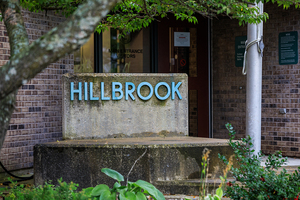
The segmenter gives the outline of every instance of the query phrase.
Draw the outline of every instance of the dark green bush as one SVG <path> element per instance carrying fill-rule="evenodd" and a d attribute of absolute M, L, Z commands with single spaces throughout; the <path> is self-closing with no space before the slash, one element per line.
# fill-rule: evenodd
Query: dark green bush
<path fill-rule="evenodd" d="M 5 196 L 5 200 L 56 200 L 60 199 L 69 200 L 91 200 L 92 198 L 87 197 L 89 196 L 86 190 L 84 188 L 81 192 L 76 192 L 76 190 L 78 186 L 78 184 L 72 183 L 73 182 L 69 183 L 63 182 L 61 179 L 57 181 L 59 182 L 58 186 L 55 186 L 49 183 L 46 183 L 42 186 L 36 187 L 30 186 L 24 187 L 26 186 L 22 184 L 17 186 L 17 182 L 13 182 L 10 178 L 11 183 L 11 189 L 9 189 L 9 194 L 5 195 L 2 192 L 1 196 Z"/>
<path fill-rule="evenodd" d="M 235 158 L 240 165 L 236 168 L 231 168 L 235 181 L 227 183 L 225 194 L 232 199 L 237 200 L 243 199 L 254 200 L 259 199 L 274 200 L 297 199 L 300 189 L 300 176 L 299 174 L 300 168 L 292 174 L 288 174 L 285 169 L 279 172 L 277 170 L 287 159 L 282 157 L 280 151 L 273 155 L 269 155 L 266 161 L 266 167 L 261 166 L 261 160 L 263 155 L 261 152 L 257 155 L 254 154 L 254 150 L 252 150 L 253 145 L 249 136 L 248 136 L 240 141 L 233 141 L 236 133 L 231 125 L 232 124 L 226 124 L 230 136 L 229 145 L 234 149 Z M 227 165 L 228 160 L 223 156 L 218 155 Z"/>

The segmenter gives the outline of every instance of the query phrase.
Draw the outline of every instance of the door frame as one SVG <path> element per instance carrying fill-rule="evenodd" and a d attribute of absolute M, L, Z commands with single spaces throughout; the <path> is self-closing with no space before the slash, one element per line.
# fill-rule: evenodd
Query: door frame
<path fill-rule="evenodd" d="M 212 20 L 208 18 L 207 17 L 208 23 L 208 33 L 207 31 L 208 39 L 208 72 L 209 90 L 209 128 L 209 138 L 213 138 L 213 71 L 212 52 L 212 33 L 211 35 L 212 29 Z"/>
<path fill-rule="evenodd" d="M 205 31 L 201 34 L 205 34 L 207 38 L 207 58 L 206 56 L 207 62 L 207 82 L 208 86 L 207 90 L 208 96 L 208 125 L 207 129 L 208 133 L 208 137 L 211 138 L 213 137 L 213 128 L 212 130 L 213 122 L 213 118 L 212 105 L 213 107 L 212 98 L 212 69 L 211 54 L 212 50 L 211 45 L 211 20 L 209 19 L 204 19 L 207 27 L 207 31 Z M 162 46 L 158 43 L 158 38 L 156 38 L 155 41 L 151 41 L 156 45 L 155 49 L 157 49 L 155 56 L 156 55 L 165 56 L 169 57 L 169 51 L 164 50 L 159 52 L 159 50 Z M 166 65 L 170 64 L 166 62 L 162 64 L 158 62 L 158 58 L 159 57 L 155 58 L 156 62 L 155 64 L 157 64 L 154 73 L 158 73 L 159 71 L 159 67 L 161 67 L 161 65 Z M 171 22 L 168 27 L 183 27 L 177 24 Z M 154 37 L 158 37 L 160 30 L 159 31 L 156 24 L 156 36 Z M 186 25 L 186 27 L 190 27 L 195 26 L 192 24 L 188 24 L 188 21 Z M 200 45 L 199 40 L 196 44 Z M 199 130 L 200 130 L 202 128 L 198 126 Z M 163 38 L 166 39 L 168 42 L 168 38 Z M 200 63 L 199 59 L 198 58 L 198 63 Z M 168 18 L 172 18 L 172 15 L 171 17 Z M 202 25 L 197 25 L 200 26 Z"/>

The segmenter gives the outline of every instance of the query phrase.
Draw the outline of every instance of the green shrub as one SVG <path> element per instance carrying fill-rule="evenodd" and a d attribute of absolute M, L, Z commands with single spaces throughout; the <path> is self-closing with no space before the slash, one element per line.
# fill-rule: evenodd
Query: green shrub
<path fill-rule="evenodd" d="M 273 155 L 269 155 L 266 161 L 266 167 L 261 166 L 261 159 L 263 155 L 261 152 L 257 155 L 254 154 L 254 150 L 252 150 L 253 145 L 249 136 L 248 136 L 240 141 L 233 141 L 236 133 L 231 125 L 232 124 L 226 124 L 230 136 L 229 145 L 234 149 L 235 158 L 240 165 L 236 168 L 231 168 L 235 181 L 227 183 L 225 194 L 232 199 L 236 200 L 245 199 L 251 200 L 262 199 L 281 200 L 297 198 L 300 191 L 300 176 L 299 174 L 300 168 L 292 174 L 288 174 L 284 168 L 281 172 L 276 171 L 288 159 L 282 157 L 280 151 Z M 219 156 L 227 165 L 228 161 L 224 156 Z"/>
<path fill-rule="evenodd" d="M 94 198 L 89 198 L 87 194 L 86 195 L 86 190 L 84 189 L 80 192 L 76 192 L 78 185 L 79 184 L 62 182 L 62 179 L 58 180 L 58 186 L 55 186 L 49 183 L 46 183 L 42 186 L 36 187 L 30 186 L 32 187 L 24 187 L 26 186 L 22 184 L 17 186 L 17 182 L 13 182 L 10 178 L 11 183 L 11 189 L 9 190 L 9 194 L 5 195 L 1 192 L 1 196 L 5 196 L 5 200 L 56 200 L 60 199 L 69 200 L 91 200 Z"/>
<path fill-rule="evenodd" d="M 78 192 L 76 190 L 79 184 L 62 182 L 62 179 L 58 180 L 58 186 L 55 186 L 49 183 L 45 183 L 43 186 L 35 187 L 25 187 L 25 185 L 17 185 L 17 182 L 13 182 L 10 178 L 10 180 L 12 182 L 11 189 L 9 190 L 9 194 L 5 195 L 2 192 L 0 195 L 5 196 L 5 200 L 97 200 L 116 200 L 118 196 L 118 200 L 147 200 L 147 196 L 149 196 L 155 200 L 165 200 L 164 195 L 151 184 L 145 181 L 141 180 L 134 182 L 128 182 L 123 186 L 121 185 L 121 181 L 124 181 L 124 177 L 116 171 L 104 167 L 101 171 L 117 181 L 111 190 L 107 185 L 103 184 L 98 185 L 95 187 L 90 187 Z"/>

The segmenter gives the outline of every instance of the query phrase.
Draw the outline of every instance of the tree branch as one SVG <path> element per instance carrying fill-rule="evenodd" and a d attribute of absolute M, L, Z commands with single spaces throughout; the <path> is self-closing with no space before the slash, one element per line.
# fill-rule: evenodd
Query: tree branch
<path fill-rule="evenodd" d="M 10 121 L 12 113 L 14 112 L 15 108 L 16 95 L 17 91 L 16 91 L 12 93 L 11 93 L 1 100 L 0 101 L 0 140 L 0 149 L 2 148 Z"/>
<path fill-rule="evenodd" d="M 120 0 L 89 0 L 84 4 L 80 5 L 76 11 L 66 21 L 50 31 L 46 34 L 34 42 L 28 47 L 11 58 L 11 60 L 5 65 L 0 68 L 0 78 L 1 82 L 0 87 L 0 100 L 14 91 L 44 69 L 51 63 L 55 62 L 60 58 L 76 50 L 88 40 L 98 24 L 116 4 Z"/>
<path fill-rule="evenodd" d="M 1 0 L 0 3 L 0 8 L 5 25 L 8 33 L 11 52 L 11 56 L 15 56 L 14 55 L 19 53 L 24 50 L 28 46 L 29 42 L 27 33 L 24 24 L 23 19 L 21 13 L 21 9 L 18 1 L 12 2 L 11 2 L 7 0 Z"/>
<path fill-rule="evenodd" d="M 29 43 L 28 36 L 26 31 L 21 13 L 21 9 L 18 1 L 11 2 L 2 0 L 0 3 L 0 8 L 5 26 L 8 34 L 11 52 L 11 58 L 23 51 L 27 48 Z M 6 133 L 10 123 L 11 115 L 15 109 L 15 104 L 17 91 L 16 87 L 15 91 L 6 96 L 2 99 L 0 101 L 0 150 L 2 147 L 5 139 Z"/>
<path fill-rule="evenodd" d="M 143 0 L 143 5 L 146 13 L 150 16 L 150 15 L 147 9 L 147 5 L 146 0 Z"/>

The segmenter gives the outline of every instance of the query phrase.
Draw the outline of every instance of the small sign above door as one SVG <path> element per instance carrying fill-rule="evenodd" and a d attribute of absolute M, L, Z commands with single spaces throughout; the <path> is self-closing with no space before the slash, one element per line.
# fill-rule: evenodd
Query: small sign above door
<path fill-rule="evenodd" d="M 190 32 L 174 32 L 174 47 L 190 47 Z"/>

